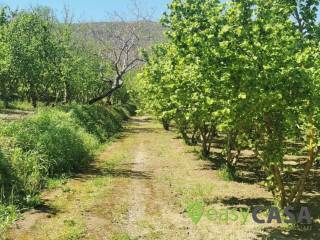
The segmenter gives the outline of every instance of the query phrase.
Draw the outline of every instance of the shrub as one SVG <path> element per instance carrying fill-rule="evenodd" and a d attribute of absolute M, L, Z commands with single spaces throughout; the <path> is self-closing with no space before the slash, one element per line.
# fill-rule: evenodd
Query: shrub
<path fill-rule="evenodd" d="M 46 184 L 48 178 L 55 177 L 79 171 L 88 165 L 100 143 L 104 142 L 122 129 L 122 121 L 128 117 L 129 112 L 121 108 L 111 109 L 96 105 L 90 106 L 71 105 L 57 108 L 43 108 L 35 115 L 21 121 L 3 124 L 0 125 L 0 138 L 1 142 L 0 159 L 0 186 L 6 186 L 4 196 L 15 195 L 15 199 L 23 200 L 24 203 L 28 203 L 28 199 L 33 199 L 41 190 Z"/>
<path fill-rule="evenodd" d="M 0 204 L 0 236 L 2 236 L 3 232 L 3 230 L 13 222 L 17 217 L 17 211 L 18 213 L 16 206 L 12 205 L 7 206 L 3 205 Z"/>
<path fill-rule="evenodd" d="M 136 114 L 137 109 L 136 105 L 129 103 L 128 103 L 124 105 L 125 110 L 126 109 L 130 116 L 132 116 Z"/>
<path fill-rule="evenodd" d="M 80 166 L 84 165 L 89 160 L 92 153 L 97 144 L 96 140 L 86 132 L 71 118 L 70 114 L 61 112 L 56 110 L 47 110 L 40 113 L 35 117 L 23 122 L 13 125 L 13 134 L 15 137 L 17 144 L 25 151 L 29 152 L 36 151 L 41 156 L 47 158 L 48 162 L 48 169 L 51 174 L 56 173 L 62 173 L 68 171 L 78 170 Z"/>
<path fill-rule="evenodd" d="M 70 113 L 66 113 L 58 110 L 44 109 L 35 116 L 25 120 L 9 124 L 3 131 L 6 136 L 10 138 L 11 145 L 8 149 L 11 159 L 11 163 L 13 171 L 22 185 L 24 190 L 29 194 L 36 193 L 41 189 L 43 182 L 47 177 L 75 171 L 79 170 L 87 164 L 93 156 L 93 152 L 97 146 L 97 140 L 78 125 L 76 121 L 72 118 Z"/>
<path fill-rule="evenodd" d="M 224 165 L 222 165 L 218 172 L 219 177 L 223 180 L 226 181 L 234 181 L 236 177 L 236 172 L 234 167 L 233 166 L 229 166 L 226 164 Z"/>
<path fill-rule="evenodd" d="M 9 185 L 10 187 L 11 183 L 10 180 L 11 182 L 12 177 L 10 173 L 10 166 L 1 148 L 0 151 L 0 190 L 1 188 L 0 195 L 0 203 L 4 201 L 3 197 L 8 194 L 5 194 L 10 191 Z M 2 143 L 1 139 L 0 137 L 0 140 Z"/>
<path fill-rule="evenodd" d="M 79 125 L 83 128 L 89 133 L 95 136 L 101 143 L 107 140 L 122 129 L 122 121 L 128 116 L 121 115 L 116 111 L 112 109 L 108 109 L 105 107 L 97 105 L 73 105 L 66 107 L 62 107 L 63 110 L 70 112 L 72 116 Z"/>

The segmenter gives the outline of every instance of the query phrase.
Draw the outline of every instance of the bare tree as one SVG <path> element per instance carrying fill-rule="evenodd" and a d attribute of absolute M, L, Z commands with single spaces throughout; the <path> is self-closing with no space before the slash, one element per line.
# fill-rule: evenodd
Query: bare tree
<path fill-rule="evenodd" d="M 96 25 L 92 30 L 93 37 L 98 43 L 101 48 L 100 52 L 101 58 L 105 60 L 105 63 L 111 66 L 113 72 L 111 76 L 105 78 L 105 68 L 106 64 L 101 64 L 100 71 L 100 79 L 108 85 L 108 90 L 89 101 L 89 105 L 95 103 L 107 97 L 111 97 L 114 92 L 123 86 L 125 77 L 127 74 L 139 66 L 144 61 L 140 56 L 140 49 L 153 37 L 149 33 L 143 32 L 145 24 L 148 22 L 149 16 L 143 17 L 136 1 L 133 1 L 135 10 L 134 9 L 135 20 L 130 22 L 126 20 L 119 14 L 115 13 L 117 21 L 113 21 L 112 24 L 105 25 L 105 28 L 101 28 L 101 25 Z"/>

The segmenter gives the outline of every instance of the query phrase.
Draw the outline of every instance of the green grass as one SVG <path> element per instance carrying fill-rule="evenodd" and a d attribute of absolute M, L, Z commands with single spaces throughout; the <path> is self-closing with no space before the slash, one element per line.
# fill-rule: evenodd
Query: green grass
<path fill-rule="evenodd" d="M 235 173 L 234 169 L 231 168 L 226 165 L 223 165 L 218 171 L 218 175 L 222 180 L 227 181 L 234 181 L 236 177 L 236 173 Z"/>
<path fill-rule="evenodd" d="M 63 229 L 62 230 L 60 234 L 55 238 L 53 239 L 66 240 L 75 240 L 82 239 L 86 232 L 86 230 L 84 226 L 77 221 L 72 219 L 65 219 L 63 223 L 64 223 Z"/>
<path fill-rule="evenodd" d="M 4 230 L 9 226 L 11 225 L 13 221 L 14 221 L 18 218 L 19 214 L 16 206 L 14 205 L 4 205 L 0 204 L 0 236 L 2 235 Z"/>
<path fill-rule="evenodd" d="M 47 181 L 46 185 L 46 189 L 49 190 L 55 189 L 64 185 L 67 183 L 68 177 L 67 175 L 62 175 L 56 178 L 49 178 Z"/>
<path fill-rule="evenodd" d="M 95 155 L 101 145 L 106 142 L 121 131 L 123 120 L 128 119 L 129 111 L 119 108 L 112 108 L 108 109 L 99 105 L 89 106 L 73 105 L 55 108 L 44 108 L 38 109 L 37 114 L 31 117 L 15 122 L 5 123 L 0 121 L 0 185 L 1 189 L 0 206 L 5 206 L 10 203 L 21 207 L 32 206 L 41 204 L 38 194 L 45 188 L 51 189 L 62 185 L 67 177 L 86 168 Z M 0 218 L 0 228 L 8 221 Z"/>
<path fill-rule="evenodd" d="M 15 183 L 26 196 L 37 194 L 43 187 L 47 178 L 71 172 L 78 171 L 85 167 L 92 158 L 95 150 L 98 145 L 97 139 L 79 126 L 69 113 L 62 112 L 55 109 L 46 109 L 40 111 L 37 115 L 22 121 L 9 124 L 0 132 L 9 139 L 8 143 L 4 146 L 4 150 L 9 157 L 12 171 L 15 177 Z"/>
<path fill-rule="evenodd" d="M 22 101 L 12 101 L 11 103 L 10 101 L 8 108 L 11 109 L 15 110 L 30 111 L 34 110 L 34 109 L 31 103 L 30 102 Z M 5 109 L 5 106 L 3 101 L 0 101 L 0 109 Z M 43 103 L 39 103 L 39 106 L 44 106 L 44 104 Z"/>

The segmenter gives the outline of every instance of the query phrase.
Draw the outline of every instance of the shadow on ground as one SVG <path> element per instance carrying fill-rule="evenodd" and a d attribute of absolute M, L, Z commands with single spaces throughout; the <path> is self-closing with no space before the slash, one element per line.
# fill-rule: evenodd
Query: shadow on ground
<path fill-rule="evenodd" d="M 73 179 L 80 181 L 86 181 L 93 178 L 98 177 L 104 177 L 121 178 L 142 179 L 152 179 L 152 173 L 143 171 L 138 171 L 130 170 L 130 168 L 133 168 L 135 164 L 133 163 L 126 163 L 124 164 L 120 164 L 119 166 L 118 164 L 116 168 L 110 168 L 106 167 L 104 168 L 100 166 L 99 167 L 92 165 L 90 166 L 79 174 L 72 176 L 72 180 Z"/>
<path fill-rule="evenodd" d="M 117 167 L 109 166 L 100 166 L 102 165 L 97 166 L 93 163 L 88 167 L 78 174 L 72 178 L 81 181 L 85 181 L 91 178 L 99 176 L 109 177 L 116 178 L 120 178 L 143 179 L 152 179 L 152 173 L 143 171 L 137 171 L 131 170 L 139 163 L 127 163 L 117 164 Z M 113 139 L 122 140 L 128 137 L 133 134 L 149 133 L 153 133 L 162 128 L 156 128 L 136 127 L 131 127 L 129 128 L 125 127 L 123 131 Z M 137 125 L 136 123 L 140 123 L 142 125 L 148 123 L 152 120 L 148 118 L 133 118 L 127 123 Z"/>
<path fill-rule="evenodd" d="M 316 223 L 312 225 L 304 225 L 302 224 L 295 226 L 295 228 L 291 230 L 286 229 L 274 228 L 269 227 L 269 228 L 264 228 L 263 233 L 258 234 L 256 238 L 258 240 L 264 239 L 262 240 L 286 240 L 290 239 L 299 240 L 316 240 L 320 239 L 320 224 Z"/>
<path fill-rule="evenodd" d="M 54 215 L 52 216 L 56 215 L 61 212 L 60 210 L 54 207 L 47 205 L 48 204 L 44 202 L 44 203 L 38 206 L 34 207 L 34 214 L 41 213 L 49 214 L 50 215 Z"/>
<path fill-rule="evenodd" d="M 265 198 L 245 198 L 229 197 L 231 198 L 227 198 L 223 199 L 220 201 L 222 204 L 230 206 L 230 208 L 234 208 L 236 206 L 243 206 L 250 210 L 250 211 L 255 207 L 262 207 L 270 206 L 272 205 L 272 201 Z"/>
<path fill-rule="evenodd" d="M 306 194 L 302 205 L 308 207 L 314 220 L 318 220 L 311 225 L 300 224 L 284 228 L 283 225 L 276 227 L 267 225 L 260 234 L 256 236 L 256 239 L 272 239 L 276 240 L 281 239 L 287 239 L 316 240 L 320 239 L 320 171 L 319 166 L 316 166 L 310 175 L 308 181 L 304 194 Z M 255 157 L 253 151 L 247 149 L 242 152 L 237 167 L 237 175 L 234 181 L 236 182 L 248 184 L 258 184 L 266 179 L 265 173 L 261 169 L 256 158 Z M 234 196 L 222 199 L 208 199 L 205 203 L 209 205 L 217 203 L 223 204 L 227 208 L 232 209 L 245 210 L 249 209 L 251 213 L 254 207 L 268 207 L 273 205 L 273 199 L 270 199 L 262 197 L 254 197 L 254 192 L 251 197 L 237 198 L 239 197 Z M 296 146 L 292 145 L 292 155 L 285 155 L 285 164 L 295 163 L 293 166 L 296 171 L 284 175 L 284 179 L 287 185 L 291 186 L 297 182 L 303 170 L 303 162 L 305 162 L 305 156 L 294 155 Z M 225 163 L 223 153 L 223 141 L 219 139 L 213 143 L 212 155 L 207 160 L 201 169 L 196 170 L 211 170 L 218 171 Z M 188 149 L 188 153 L 193 153 L 199 157 L 199 152 L 197 147 Z"/>

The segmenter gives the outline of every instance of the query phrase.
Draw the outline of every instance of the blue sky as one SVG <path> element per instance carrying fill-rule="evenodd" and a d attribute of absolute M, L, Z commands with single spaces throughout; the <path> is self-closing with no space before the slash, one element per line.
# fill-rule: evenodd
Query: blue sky
<path fill-rule="evenodd" d="M 55 12 L 60 19 L 61 19 L 64 6 L 68 6 L 71 10 L 74 16 L 74 20 L 77 22 L 79 21 L 83 22 L 94 21 L 105 21 L 110 19 L 110 14 L 116 11 L 129 20 L 133 18 L 132 13 L 132 0 L 0 0 L 0 5 L 8 5 L 12 8 L 28 9 L 32 6 L 48 6 L 55 10 Z M 152 12 L 153 20 L 159 20 L 161 15 L 166 9 L 167 4 L 172 0 L 136 0 L 143 12 Z M 318 15 L 318 19 L 320 19 L 320 15 Z"/>
<path fill-rule="evenodd" d="M 76 21 L 103 21 L 107 20 L 111 13 L 118 12 L 125 16 L 129 19 L 132 18 L 130 11 L 133 7 L 131 0 L 0 0 L 0 5 L 7 5 L 13 8 L 27 9 L 33 6 L 44 5 L 53 8 L 60 19 L 65 5 L 72 11 L 72 12 Z M 171 0 L 136 0 L 143 11 L 153 12 L 152 16 L 154 20 L 158 20 L 162 14 L 165 10 L 167 5 Z"/>

